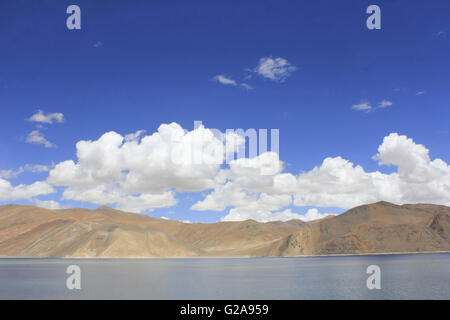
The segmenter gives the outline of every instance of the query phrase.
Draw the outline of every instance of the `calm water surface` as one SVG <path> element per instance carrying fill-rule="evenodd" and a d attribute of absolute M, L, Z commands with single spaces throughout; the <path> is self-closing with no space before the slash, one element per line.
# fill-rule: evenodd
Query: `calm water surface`
<path fill-rule="evenodd" d="M 138 259 L 134 260 L 66 259 L 0 259 L 0 299 L 450 299 L 450 254 L 419 254 L 417 255 L 392 255 L 288 258 L 214 259 Z M 66 285 L 66 268 L 73 264 L 81 267 L 81 290 L 67 290 Z M 366 286 L 367 275 L 366 270 L 368 265 L 378 265 L 381 269 L 381 290 L 368 290 Z"/>

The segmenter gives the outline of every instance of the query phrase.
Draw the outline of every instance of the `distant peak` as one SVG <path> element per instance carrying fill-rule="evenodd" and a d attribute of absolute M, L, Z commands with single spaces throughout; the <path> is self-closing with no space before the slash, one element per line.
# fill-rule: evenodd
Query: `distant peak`
<path fill-rule="evenodd" d="M 94 210 L 98 212 L 109 213 L 119 213 L 120 211 L 111 207 L 107 206 L 101 206 Z"/>
<path fill-rule="evenodd" d="M 398 205 L 385 201 L 380 201 L 373 204 L 375 204 L 375 205 L 390 206 L 396 206 Z"/>
<path fill-rule="evenodd" d="M 107 206 L 101 206 L 96 209 L 94 210 L 115 210 L 114 208 Z"/>

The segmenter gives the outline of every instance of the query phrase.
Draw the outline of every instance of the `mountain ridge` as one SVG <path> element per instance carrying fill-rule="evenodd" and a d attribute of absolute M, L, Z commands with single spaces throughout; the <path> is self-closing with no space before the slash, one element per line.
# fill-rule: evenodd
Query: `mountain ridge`
<path fill-rule="evenodd" d="M 357 254 L 415 252 L 433 252 L 450 251 L 450 207 L 428 204 L 413 204 L 397 205 L 386 202 L 378 202 L 355 207 L 339 215 L 308 222 L 297 220 L 268 222 L 264 223 L 248 220 L 236 222 L 194 223 L 190 224 L 172 220 L 160 219 L 134 213 L 126 212 L 103 206 L 93 210 L 81 208 L 53 210 L 31 206 L 11 204 L 0 206 L 0 257 L 47 258 L 51 257 L 118 258 L 144 257 L 151 258 L 194 257 L 288 257 L 312 255 Z"/>

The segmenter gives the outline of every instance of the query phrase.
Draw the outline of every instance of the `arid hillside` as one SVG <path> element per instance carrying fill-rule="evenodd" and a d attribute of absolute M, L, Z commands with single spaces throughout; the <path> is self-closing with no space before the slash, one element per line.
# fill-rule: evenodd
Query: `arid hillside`
<path fill-rule="evenodd" d="M 450 207 L 423 204 L 398 206 L 385 202 L 380 202 L 354 208 L 340 215 L 307 223 L 297 220 L 263 223 L 250 220 L 239 222 L 223 222 L 208 224 L 197 223 L 189 224 L 176 221 L 153 218 L 147 216 L 119 211 L 108 207 L 101 207 L 95 210 L 80 209 L 50 210 L 31 206 L 13 205 L 0 206 L 0 257 L 110 257 L 121 258 L 144 257 L 196 257 L 219 256 L 289 256 L 337 254 L 381 253 L 439 251 L 450 251 Z"/>

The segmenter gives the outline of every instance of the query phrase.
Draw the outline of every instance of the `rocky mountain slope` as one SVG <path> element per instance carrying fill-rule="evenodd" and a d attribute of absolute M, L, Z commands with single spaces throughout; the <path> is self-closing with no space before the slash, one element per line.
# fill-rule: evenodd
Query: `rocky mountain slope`
<path fill-rule="evenodd" d="M 143 257 L 195 257 L 218 256 L 291 256 L 329 254 L 344 254 L 443 251 L 450 251 L 450 207 L 422 204 L 397 206 L 386 202 L 380 202 L 354 208 L 340 215 L 308 223 L 298 220 L 283 222 L 260 223 L 250 220 L 239 222 L 223 222 L 208 224 L 197 223 L 189 224 L 120 211 L 106 207 L 101 207 L 95 210 L 80 209 L 50 210 L 31 206 L 11 205 L 0 206 L 0 257 L 113 257 L 120 258 Z"/>

